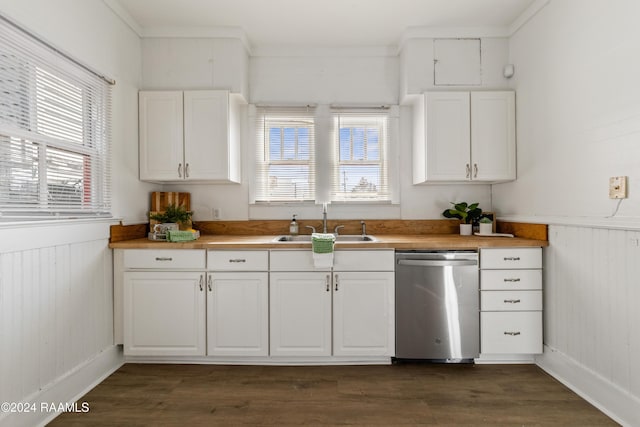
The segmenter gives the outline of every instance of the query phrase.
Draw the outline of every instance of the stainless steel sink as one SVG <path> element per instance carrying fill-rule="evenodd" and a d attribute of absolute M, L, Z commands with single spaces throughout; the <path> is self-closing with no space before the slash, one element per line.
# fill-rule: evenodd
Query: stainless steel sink
<path fill-rule="evenodd" d="M 299 235 L 295 236 L 285 235 L 280 236 L 276 236 L 273 240 L 273 242 L 280 243 L 284 243 L 288 242 L 293 243 L 304 243 L 306 242 L 311 243 L 311 235 Z M 378 240 L 374 236 L 368 235 L 363 236 L 361 235 L 338 235 L 336 238 L 336 242 L 364 242 L 375 242 Z"/>

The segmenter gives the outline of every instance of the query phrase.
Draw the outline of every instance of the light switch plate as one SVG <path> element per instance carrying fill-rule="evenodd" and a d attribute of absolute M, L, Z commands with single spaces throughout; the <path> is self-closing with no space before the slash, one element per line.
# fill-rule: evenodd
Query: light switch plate
<path fill-rule="evenodd" d="M 609 182 L 609 199 L 622 199 L 627 198 L 627 176 L 617 176 L 613 177 L 610 177 Z"/>

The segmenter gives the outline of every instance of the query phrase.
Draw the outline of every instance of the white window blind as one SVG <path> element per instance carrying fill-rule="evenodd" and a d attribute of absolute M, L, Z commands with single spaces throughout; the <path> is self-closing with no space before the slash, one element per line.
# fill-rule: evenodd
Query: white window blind
<path fill-rule="evenodd" d="M 110 136 L 111 88 L 106 81 L 73 62 L 4 20 L 0 18 L 0 212 L 5 216 L 109 214 L 111 201 L 109 152 Z"/>
<path fill-rule="evenodd" d="M 314 200 L 315 194 L 315 155 L 314 108 L 308 107 L 290 108 L 258 107 L 256 113 L 256 175 L 255 202 L 298 202 Z"/>
<path fill-rule="evenodd" d="M 332 111 L 332 131 L 334 144 L 331 198 L 331 202 L 350 201 L 384 202 L 392 200 L 389 182 L 388 162 L 389 140 L 389 115 L 387 110 L 381 109 L 371 109 L 355 110 L 340 109 Z"/>

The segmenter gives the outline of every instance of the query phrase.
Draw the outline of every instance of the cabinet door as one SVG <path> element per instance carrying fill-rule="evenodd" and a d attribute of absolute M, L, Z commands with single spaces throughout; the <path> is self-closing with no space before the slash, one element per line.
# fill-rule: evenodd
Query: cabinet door
<path fill-rule="evenodd" d="M 229 179 L 230 156 L 229 135 L 229 92 L 224 90 L 210 90 L 206 91 L 184 91 L 184 110 L 185 176 L 187 180 L 205 180 L 212 181 L 219 180 L 223 181 Z"/>
<path fill-rule="evenodd" d="M 146 356 L 196 356 L 205 354 L 205 309 L 204 274 L 196 272 L 125 272 L 124 277 L 124 351 L 125 355 Z"/>
<path fill-rule="evenodd" d="M 394 273 L 390 272 L 373 273 L 369 272 L 346 272 L 333 274 L 333 353 L 337 356 L 395 356 L 394 306 Z"/>
<path fill-rule="evenodd" d="M 480 181 L 504 181 L 516 179 L 515 106 L 515 93 L 510 91 L 493 91 L 489 92 L 471 92 L 471 145 L 472 179 Z"/>
<path fill-rule="evenodd" d="M 145 91 L 139 93 L 139 134 L 140 176 L 141 180 L 157 181 L 178 180 L 182 179 L 184 175 L 183 128 L 183 95 L 181 91 Z"/>
<path fill-rule="evenodd" d="M 270 356 L 329 356 L 331 352 L 331 273 L 311 272 L 292 272 L 290 273 L 270 273 Z"/>
<path fill-rule="evenodd" d="M 255 272 L 248 273 L 225 272 L 208 274 L 207 289 L 207 354 L 212 355 L 249 356 L 268 356 L 268 274 Z"/>
<path fill-rule="evenodd" d="M 426 177 L 426 181 L 459 181 L 470 180 L 470 116 L 469 92 L 428 92 L 426 96 Z"/>

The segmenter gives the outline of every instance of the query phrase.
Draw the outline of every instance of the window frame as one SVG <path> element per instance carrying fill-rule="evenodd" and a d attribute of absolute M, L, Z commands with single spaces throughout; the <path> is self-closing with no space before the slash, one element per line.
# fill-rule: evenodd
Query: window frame
<path fill-rule="evenodd" d="M 380 109 L 365 110 L 359 109 L 341 109 L 334 112 L 332 120 L 334 148 L 333 173 L 331 179 L 331 203 L 343 203 L 347 204 L 364 203 L 391 203 L 389 184 L 388 152 L 389 136 L 389 115 L 387 111 Z M 369 166 L 378 168 L 379 182 L 375 196 L 362 196 L 367 192 L 349 191 L 339 191 L 345 185 L 341 182 L 340 171 L 342 166 Z M 353 130 L 362 127 L 364 131 L 363 152 L 367 154 L 368 129 L 377 128 L 378 134 L 378 160 L 367 159 L 353 160 L 354 145 L 353 140 Z M 350 145 L 351 159 L 342 161 L 341 133 L 342 129 L 350 129 Z M 341 125 L 342 118 L 347 121 L 346 126 Z"/>
<path fill-rule="evenodd" d="M 252 184 L 251 204 L 259 204 L 313 203 L 316 190 L 315 159 L 315 118 L 312 110 L 308 107 L 289 108 L 263 107 L 256 113 L 256 156 L 254 160 L 255 172 L 255 178 Z M 282 198 L 274 194 L 269 173 L 272 166 L 298 166 L 302 168 L 308 168 L 306 183 L 308 187 L 301 198 Z M 299 129 L 308 128 L 308 156 L 306 160 L 297 158 L 293 159 L 282 159 L 285 153 L 284 144 L 285 135 L 283 131 L 287 128 L 296 128 L 296 136 L 294 144 L 296 155 L 299 151 Z M 281 130 L 281 140 L 280 159 L 272 159 L 270 142 L 271 128 L 270 123 L 278 124 L 277 128 Z"/>
<path fill-rule="evenodd" d="M 0 77 L 11 91 L 17 94 L 18 103 L 4 104 L 0 110 L 0 142 L 6 148 L 0 152 L 0 215 L 8 219 L 62 219 L 70 217 L 111 217 L 110 130 L 111 82 L 2 17 L 0 21 L 0 40 L 7 48 L 0 57 L 0 66 L 5 72 Z M 31 162 L 33 181 L 19 177 L 28 171 L 27 164 Z M 22 151 L 31 151 L 32 155 L 23 158 L 22 163 L 13 162 Z M 64 180 L 77 183 L 66 186 Z M 52 190 L 57 185 L 59 190 Z"/>

